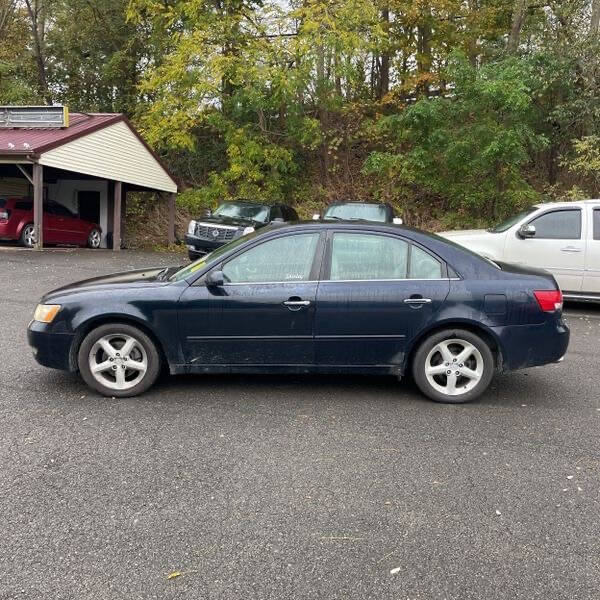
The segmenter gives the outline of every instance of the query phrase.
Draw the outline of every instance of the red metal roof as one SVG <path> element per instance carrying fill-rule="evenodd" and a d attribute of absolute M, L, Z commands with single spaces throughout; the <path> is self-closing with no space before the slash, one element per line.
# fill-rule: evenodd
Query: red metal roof
<path fill-rule="evenodd" d="M 113 123 L 124 119 L 124 115 L 117 113 L 70 113 L 69 118 L 69 127 L 60 129 L 52 128 L 20 128 L 0 129 L 0 153 L 5 154 L 38 154 L 44 151 L 61 145 Z"/>

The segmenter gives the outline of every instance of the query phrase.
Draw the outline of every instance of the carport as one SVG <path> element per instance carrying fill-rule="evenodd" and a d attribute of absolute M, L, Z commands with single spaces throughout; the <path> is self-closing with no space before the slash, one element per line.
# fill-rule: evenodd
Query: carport
<path fill-rule="evenodd" d="M 123 114 L 101 113 L 68 113 L 64 107 L 0 107 L 0 196 L 32 196 L 37 249 L 43 249 L 43 200 L 51 199 L 65 206 L 74 212 L 97 218 L 103 232 L 102 246 L 120 250 L 127 194 L 136 191 L 154 192 L 163 196 L 168 209 L 165 216 L 165 238 L 170 245 L 175 242 L 175 199 L 178 185 L 161 161 Z"/>

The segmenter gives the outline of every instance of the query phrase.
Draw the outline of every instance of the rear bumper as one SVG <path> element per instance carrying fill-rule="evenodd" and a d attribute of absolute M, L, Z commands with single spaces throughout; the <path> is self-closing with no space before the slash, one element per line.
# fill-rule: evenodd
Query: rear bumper
<path fill-rule="evenodd" d="M 561 317 L 560 319 L 552 319 L 545 323 L 537 325 L 526 325 L 510 326 L 493 328 L 500 341 L 503 351 L 503 370 L 508 371 L 560 362 L 566 354 L 570 338 L 570 330 Z"/>
<path fill-rule="evenodd" d="M 19 236 L 17 232 L 17 226 L 9 221 L 4 223 L 0 223 L 0 240 L 16 240 Z"/>
<path fill-rule="evenodd" d="M 29 325 L 27 335 L 29 344 L 33 351 L 34 357 L 38 363 L 45 367 L 63 370 L 71 370 L 70 357 L 71 346 L 74 338 L 74 334 L 68 333 L 51 333 L 46 330 L 47 325 L 33 320 Z"/>

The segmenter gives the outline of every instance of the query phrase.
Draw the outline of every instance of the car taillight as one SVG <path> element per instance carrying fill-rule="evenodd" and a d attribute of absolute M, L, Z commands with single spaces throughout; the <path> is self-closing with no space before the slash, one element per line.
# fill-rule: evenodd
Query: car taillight
<path fill-rule="evenodd" d="M 561 290 L 545 291 L 533 291 L 534 295 L 542 311 L 547 312 L 551 312 L 560 311 L 563 306 L 563 296 Z"/>
<path fill-rule="evenodd" d="M 8 221 L 10 215 L 10 211 L 6 209 L 0 209 L 0 221 Z"/>

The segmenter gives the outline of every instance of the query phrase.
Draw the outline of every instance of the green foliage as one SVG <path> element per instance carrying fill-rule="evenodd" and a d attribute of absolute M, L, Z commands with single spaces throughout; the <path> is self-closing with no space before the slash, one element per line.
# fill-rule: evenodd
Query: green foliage
<path fill-rule="evenodd" d="M 39 57 L 31 18 L 22 2 L 0 1 L 0 103 L 63 102 L 78 110 L 127 112 L 182 183 L 180 213 L 196 212 L 230 198 L 290 201 L 305 218 L 332 200 L 377 198 L 391 202 L 410 223 L 433 227 L 491 222 L 539 198 L 569 198 L 600 193 L 597 164 L 600 133 L 600 38 L 588 0 L 530 3 L 519 18 L 524 2 L 511 0 L 278 0 L 36 0 L 42 18 Z"/>
<path fill-rule="evenodd" d="M 531 70 L 527 62 L 512 58 L 477 69 L 471 66 L 462 54 L 455 53 L 446 76 L 456 83 L 450 98 L 423 99 L 398 114 L 382 118 L 379 122 L 380 129 L 387 137 L 387 151 L 373 151 L 365 162 L 364 172 L 377 174 L 384 183 L 385 195 L 419 198 L 440 197 L 447 199 L 447 206 L 468 221 L 502 217 L 539 198 L 538 194 L 527 181 L 524 174 L 532 152 L 539 152 L 546 148 L 548 142 L 545 136 L 536 132 L 533 126 L 535 109 L 532 97 Z"/>

